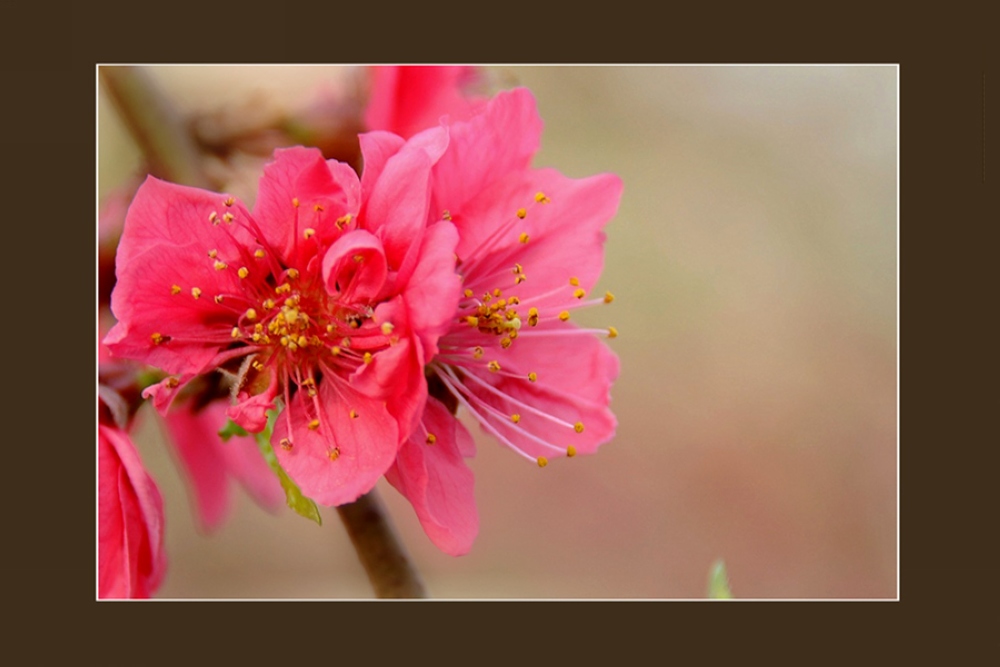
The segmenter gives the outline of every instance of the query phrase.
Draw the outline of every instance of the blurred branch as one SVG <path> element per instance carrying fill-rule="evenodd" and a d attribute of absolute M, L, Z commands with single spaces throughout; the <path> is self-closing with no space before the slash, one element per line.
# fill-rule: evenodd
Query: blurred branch
<path fill-rule="evenodd" d="M 427 594 L 418 573 L 412 566 L 402 545 L 385 517 L 385 511 L 374 489 L 353 503 L 336 507 L 378 598 L 426 598 Z"/>
<path fill-rule="evenodd" d="M 100 68 L 100 77 L 105 89 L 144 155 L 152 175 L 180 184 L 206 188 L 214 185 L 203 169 L 199 152 L 182 119 L 172 104 L 153 81 L 149 74 L 140 68 L 121 66 L 105 66 Z"/>

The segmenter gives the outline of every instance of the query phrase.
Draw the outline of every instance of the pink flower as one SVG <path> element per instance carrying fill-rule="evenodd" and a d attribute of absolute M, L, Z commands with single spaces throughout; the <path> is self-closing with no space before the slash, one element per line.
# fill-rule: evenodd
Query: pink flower
<path fill-rule="evenodd" d="M 443 212 L 459 230 L 458 269 L 463 281 L 463 296 L 427 372 L 433 387 L 421 424 L 403 446 L 388 479 L 412 503 L 425 530 L 436 546 L 453 555 L 469 551 L 478 529 L 471 473 L 462 460 L 472 454 L 472 442 L 464 428 L 434 396 L 465 407 L 484 429 L 516 453 L 544 467 L 551 458 L 591 453 L 614 436 L 616 420 L 609 408 L 611 384 L 618 374 L 618 359 L 598 337 L 615 337 L 616 329 L 581 329 L 570 321 L 572 312 L 581 307 L 612 302 L 610 293 L 587 299 L 603 267 L 604 226 L 615 214 L 623 188 L 620 179 L 611 173 L 575 180 L 550 169 L 531 169 L 530 162 L 539 145 L 542 126 L 532 95 L 523 88 L 497 95 L 479 115 L 450 127 L 450 147 L 434 167 L 432 216 Z"/>
<path fill-rule="evenodd" d="M 162 412 L 190 379 L 218 369 L 231 378 L 234 403 L 226 414 L 249 432 L 259 432 L 266 426 L 266 412 L 284 404 L 271 440 L 280 463 L 306 495 L 327 506 L 347 503 L 369 491 L 395 460 L 399 445 L 415 427 L 425 403 L 424 363 L 437 352 L 436 339 L 447 330 L 460 293 L 454 267 L 455 228 L 445 221 L 429 224 L 430 170 L 447 146 L 447 131 L 437 127 L 405 141 L 383 132 L 360 137 L 366 167 L 360 180 L 347 164 L 324 160 L 318 150 L 298 147 L 278 151 L 261 178 L 253 214 L 236 198 L 147 178 L 129 209 L 117 257 L 117 284 L 111 303 L 119 322 L 105 340 L 114 355 L 141 360 L 172 375 L 145 392 Z"/>
<path fill-rule="evenodd" d="M 376 130 L 386 130 L 407 138 L 429 127 L 437 126 L 442 116 L 449 115 L 452 121 L 464 120 L 484 104 L 484 100 L 469 96 L 464 91 L 478 76 L 477 68 L 469 66 L 405 66 L 371 66 L 371 90 L 364 117 L 367 127 Z"/>
<path fill-rule="evenodd" d="M 219 527 L 229 514 L 232 498 L 231 487 L 234 480 L 240 483 L 257 503 L 266 509 L 274 511 L 283 505 L 285 496 L 277 477 L 267 464 L 252 437 L 234 436 L 224 442 L 218 433 L 227 424 L 226 403 L 213 400 L 199 410 L 191 400 L 166 414 L 164 418 L 170 436 L 169 442 L 188 485 L 189 492 L 196 508 L 196 516 L 203 531 L 212 531 Z"/>
<path fill-rule="evenodd" d="M 119 428 L 101 423 L 99 427 L 98 470 L 98 510 L 99 514 L 98 547 L 98 593 L 100 598 L 148 598 L 155 592 L 161 583 L 166 567 L 163 536 L 163 511 L 162 500 L 156 485 L 145 469 L 134 446 L 125 432 Z"/>

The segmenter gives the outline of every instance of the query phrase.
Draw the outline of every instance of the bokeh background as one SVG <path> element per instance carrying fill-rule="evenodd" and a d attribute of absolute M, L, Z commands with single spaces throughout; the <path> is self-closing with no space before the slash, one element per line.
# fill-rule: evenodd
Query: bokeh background
<path fill-rule="evenodd" d="M 425 537 L 409 505 L 383 481 L 378 489 L 432 596 L 442 598 L 703 598 L 712 561 L 724 559 L 736 598 L 894 598 L 897 593 L 897 143 L 898 69 L 893 66 L 682 66 L 580 67 L 487 67 L 489 79 L 497 86 L 527 85 L 534 91 L 546 128 L 535 166 L 552 166 L 576 178 L 610 170 L 620 175 L 626 186 L 619 214 L 607 229 L 606 268 L 598 290 L 612 289 L 616 302 L 580 314 L 583 324 L 617 327 L 621 335 L 611 343 L 623 362 L 612 403 L 620 424 L 617 437 L 594 456 L 560 460 L 541 470 L 501 447 L 474 426 L 480 451 L 474 460 L 481 533 L 471 553 L 458 559 L 439 553 Z M 232 518 L 213 535 L 199 535 L 185 489 L 151 411 L 142 418 L 136 444 L 164 495 L 169 571 L 158 598 L 371 598 L 372 592 L 335 511 L 324 507 L 322 528 L 288 511 L 268 515 L 238 489 Z M 151 73 L 183 111 L 202 113 L 237 103 L 291 104 L 346 85 L 349 67 L 157 67 Z M 138 152 L 103 94 L 99 98 L 99 197 L 126 180 L 139 163 Z"/>

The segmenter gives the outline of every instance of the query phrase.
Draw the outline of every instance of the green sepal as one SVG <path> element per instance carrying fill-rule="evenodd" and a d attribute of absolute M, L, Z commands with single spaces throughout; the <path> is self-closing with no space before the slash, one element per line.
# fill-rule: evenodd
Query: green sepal
<path fill-rule="evenodd" d="M 240 436 L 240 437 L 249 435 L 247 431 L 230 419 L 225 426 L 217 433 L 223 441 L 227 441 L 234 436 Z"/>
<path fill-rule="evenodd" d="M 720 559 L 715 562 L 710 571 L 708 589 L 708 598 L 713 599 L 732 599 L 733 597 L 729 587 L 728 578 L 723 560 Z"/>
<path fill-rule="evenodd" d="M 268 422 L 266 428 L 260 433 L 254 434 L 258 447 L 271 469 L 278 475 L 281 485 L 285 492 L 287 505 L 297 513 L 302 516 L 322 526 L 322 519 L 317 505 L 313 500 L 305 496 L 280 465 L 270 443 L 270 439 L 278 413 L 274 411 L 268 411 Z"/>

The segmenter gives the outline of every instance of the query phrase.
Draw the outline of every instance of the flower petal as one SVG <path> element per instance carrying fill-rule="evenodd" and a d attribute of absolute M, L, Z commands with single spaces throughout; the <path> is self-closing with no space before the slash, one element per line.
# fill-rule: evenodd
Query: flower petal
<path fill-rule="evenodd" d="M 371 68 L 372 89 L 365 113 L 365 122 L 368 128 L 375 130 L 387 130 L 407 138 L 426 128 L 436 125 L 442 115 L 450 115 L 453 120 L 460 120 L 468 117 L 481 102 L 462 94 L 462 87 L 475 77 L 476 71 L 474 67 L 464 66 L 376 66 Z"/>
<path fill-rule="evenodd" d="M 429 397 L 423 419 L 423 428 L 418 429 L 401 447 L 395 463 L 386 474 L 386 478 L 412 505 L 427 535 L 438 548 L 451 555 L 458 556 L 468 552 L 478 532 L 478 516 L 474 495 L 474 475 L 463 459 L 463 451 L 475 452 L 472 439 L 462 424 L 436 399 Z M 434 435 L 433 444 L 429 444 L 430 435 Z"/>
<path fill-rule="evenodd" d="M 367 304 L 373 301 L 383 291 L 388 273 L 386 258 L 381 241 L 375 236 L 366 230 L 354 230 L 346 233 L 330 246 L 323 258 L 322 273 L 327 292 L 331 294 L 340 294 L 341 302 Z"/>
<path fill-rule="evenodd" d="M 364 396 L 348 383 L 335 377 L 323 377 L 315 401 L 308 397 L 306 391 L 298 391 L 277 420 L 272 438 L 273 447 L 281 465 L 306 495 L 322 505 L 334 506 L 352 502 L 371 489 L 394 461 L 399 444 L 397 422 L 388 411 L 383 401 Z M 311 430 L 310 425 L 318 418 L 318 428 Z M 291 440 L 291 448 L 282 445 L 286 439 Z"/>

